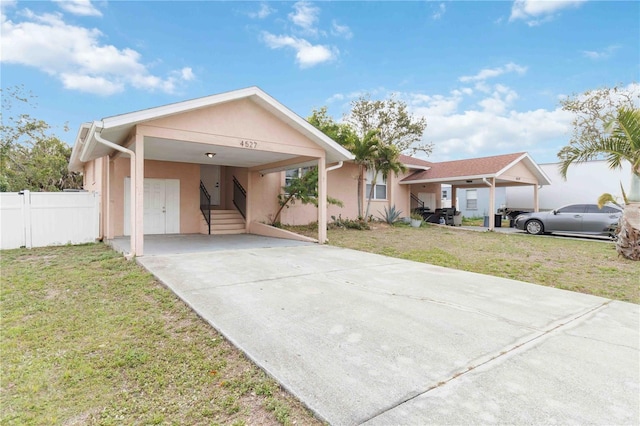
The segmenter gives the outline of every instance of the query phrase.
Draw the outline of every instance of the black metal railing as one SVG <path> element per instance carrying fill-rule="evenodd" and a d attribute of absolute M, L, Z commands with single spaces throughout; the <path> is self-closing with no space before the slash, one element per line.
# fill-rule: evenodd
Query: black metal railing
<path fill-rule="evenodd" d="M 202 181 L 200 181 L 200 209 L 208 226 L 208 233 L 211 234 L 211 197 Z"/>
<path fill-rule="evenodd" d="M 233 190 L 233 203 L 245 220 L 246 218 L 246 190 L 242 186 L 235 176 L 233 176 L 233 183 L 234 187 Z"/>
<path fill-rule="evenodd" d="M 418 198 L 415 194 L 411 193 L 411 209 L 412 211 L 417 209 L 424 210 L 424 202 Z"/>

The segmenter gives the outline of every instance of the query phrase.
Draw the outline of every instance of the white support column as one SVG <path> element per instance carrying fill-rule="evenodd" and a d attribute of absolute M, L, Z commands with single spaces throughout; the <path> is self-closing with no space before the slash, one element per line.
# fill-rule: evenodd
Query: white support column
<path fill-rule="evenodd" d="M 318 159 L 318 242 L 323 245 L 327 239 L 327 182 L 326 161 L 324 155 Z"/>
<path fill-rule="evenodd" d="M 135 220 L 136 226 L 131 235 L 133 236 L 135 231 L 135 252 L 136 256 L 143 256 L 144 238 L 144 155 L 144 135 L 136 133 L 135 140 L 135 180 L 132 176 L 131 182 L 135 182 Z"/>
<path fill-rule="evenodd" d="M 104 206 L 105 216 L 103 219 L 105 239 L 113 239 L 114 235 L 113 226 L 111 222 L 112 218 L 111 191 L 111 174 L 112 162 L 110 157 L 107 157 L 105 163 L 106 163 L 105 184 L 105 192 L 103 197 L 103 201 L 106 205 Z"/>
<path fill-rule="evenodd" d="M 534 212 L 539 212 L 539 199 L 538 184 L 535 184 L 534 187 Z"/>
<path fill-rule="evenodd" d="M 490 188 L 489 221 L 489 231 L 493 231 L 495 227 L 495 216 L 496 212 L 495 205 L 495 178 L 490 178 L 491 186 L 490 184 Z"/>

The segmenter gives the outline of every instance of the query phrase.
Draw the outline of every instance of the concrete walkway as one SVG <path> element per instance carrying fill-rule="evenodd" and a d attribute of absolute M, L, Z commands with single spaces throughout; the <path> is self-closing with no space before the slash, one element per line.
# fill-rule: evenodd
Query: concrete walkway
<path fill-rule="evenodd" d="M 294 247 L 249 248 L 144 257 L 137 259 L 204 318 L 324 420 L 334 425 L 447 424 L 495 423 L 512 424 L 640 424 L 640 306 L 582 294 L 328 246 L 302 245 Z"/>

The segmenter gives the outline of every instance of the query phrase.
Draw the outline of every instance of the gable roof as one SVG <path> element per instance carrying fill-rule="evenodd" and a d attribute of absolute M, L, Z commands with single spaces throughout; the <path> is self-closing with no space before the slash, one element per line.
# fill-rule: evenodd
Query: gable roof
<path fill-rule="evenodd" d="M 418 171 L 403 179 L 401 183 L 405 184 L 424 183 L 444 183 L 458 181 L 467 181 L 476 179 L 491 178 L 496 178 L 519 162 L 523 162 L 526 167 L 536 176 L 540 185 L 546 185 L 550 184 L 550 180 L 544 172 L 533 160 L 526 152 L 516 153 L 463 160 L 431 163 L 430 170 Z"/>
<path fill-rule="evenodd" d="M 122 145 L 135 126 L 145 122 L 209 107 L 243 99 L 249 99 L 295 130 L 311 140 L 325 150 L 327 163 L 349 160 L 354 157 L 351 153 L 312 125 L 256 86 L 247 88 L 180 102 L 142 110 L 104 118 L 98 121 L 84 123 L 80 128 L 72 152 L 69 169 L 77 169 L 82 167 L 82 163 L 111 153 L 113 149 L 97 143 L 94 132 L 98 132 L 104 138 L 118 145 Z"/>

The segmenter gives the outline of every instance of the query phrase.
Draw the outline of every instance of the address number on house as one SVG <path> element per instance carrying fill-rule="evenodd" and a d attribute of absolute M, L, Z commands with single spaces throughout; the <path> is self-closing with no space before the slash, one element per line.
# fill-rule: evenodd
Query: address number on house
<path fill-rule="evenodd" d="M 256 149 L 258 145 L 258 142 L 250 140 L 241 140 L 240 142 L 240 146 L 249 149 Z"/>

